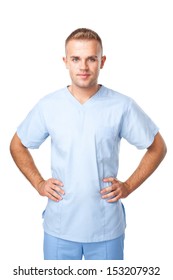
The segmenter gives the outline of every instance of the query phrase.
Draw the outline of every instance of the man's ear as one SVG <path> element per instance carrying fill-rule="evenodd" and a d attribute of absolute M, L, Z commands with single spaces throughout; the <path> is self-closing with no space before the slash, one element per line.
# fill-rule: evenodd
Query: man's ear
<path fill-rule="evenodd" d="M 65 63 L 66 68 L 68 69 L 68 66 L 67 59 L 68 58 L 64 57 L 62 58 L 64 63 Z"/>
<path fill-rule="evenodd" d="M 102 56 L 101 61 L 100 69 L 102 69 L 106 60 L 106 56 Z"/>

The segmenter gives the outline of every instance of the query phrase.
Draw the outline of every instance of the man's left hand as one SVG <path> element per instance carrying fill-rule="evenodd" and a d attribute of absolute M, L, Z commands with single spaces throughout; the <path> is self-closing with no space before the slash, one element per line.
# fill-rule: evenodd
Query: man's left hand
<path fill-rule="evenodd" d="M 101 194 L 103 199 L 107 199 L 107 202 L 115 202 L 122 198 L 126 198 L 129 194 L 128 187 L 127 189 L 128 185 L 125 183 L 121 182 L 115 178 L 111 177 L 108 178 L 104 178 L 102 182 L 109 183 L 113 184 L 101 190 Z"/>

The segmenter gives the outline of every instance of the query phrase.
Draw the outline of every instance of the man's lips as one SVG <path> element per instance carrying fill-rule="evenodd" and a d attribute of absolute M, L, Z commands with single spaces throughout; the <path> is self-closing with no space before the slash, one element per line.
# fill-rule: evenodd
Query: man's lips
<path fill-rule="evenodd" d="M 77 74 L 77 76 L 82 78 L 86 78 L 90 76 L 90 74 L 86 73 L 82 73 L 84 74 Z"/>

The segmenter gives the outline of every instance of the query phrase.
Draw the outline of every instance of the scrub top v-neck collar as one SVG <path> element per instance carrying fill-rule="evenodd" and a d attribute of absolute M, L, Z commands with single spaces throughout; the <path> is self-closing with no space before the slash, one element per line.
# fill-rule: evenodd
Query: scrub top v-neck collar
<path fill-rule="evenodd" d="M 83 103 L 80 103 L 77 98 L 74 97 L 71 93 L 68 88 L 69 86 L 66 87 L 66 94 L 68 98 L 72 103 L 73 101 L 73 104 L 79 108 L 83 109 L 91 105 L 100 95 L 103 89 L 103 87 L 101 84 L 100 87 L 96 93 Z"/>

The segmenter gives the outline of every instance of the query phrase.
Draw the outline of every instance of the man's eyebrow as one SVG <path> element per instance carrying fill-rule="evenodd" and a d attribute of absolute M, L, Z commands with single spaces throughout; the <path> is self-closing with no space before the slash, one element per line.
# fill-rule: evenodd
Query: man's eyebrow
<path fill-rule="evenodd" d="M 97 60 L 98 56 L 94 55 L 90 55 L 92 56 L 88 56 L 87 58 L 96 58 Z"/>

